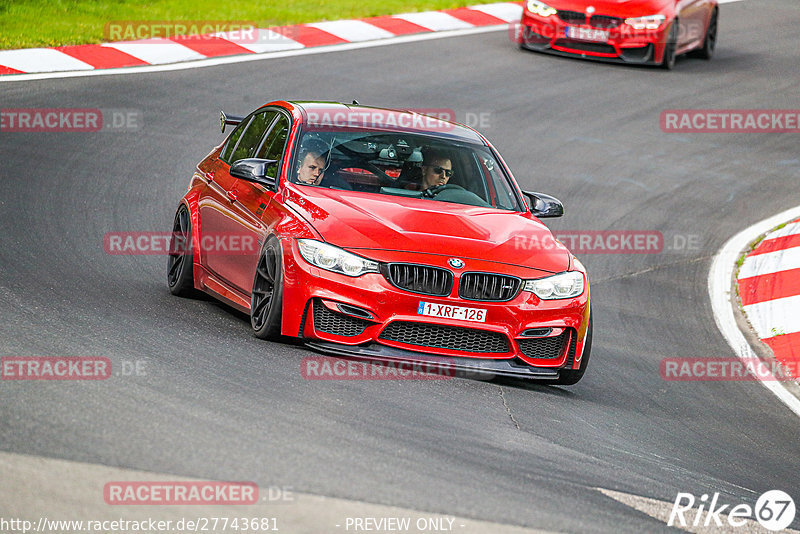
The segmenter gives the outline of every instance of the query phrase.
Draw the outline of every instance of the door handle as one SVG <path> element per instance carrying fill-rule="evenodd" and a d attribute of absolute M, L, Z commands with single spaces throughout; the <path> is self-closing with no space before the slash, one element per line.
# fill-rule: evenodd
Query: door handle
<path fill-rule="evenodd" d="M 238 194 L 233 190 L 229 190 L 225 192 L 230 202 L 234 202 L 238 200 Z"/>

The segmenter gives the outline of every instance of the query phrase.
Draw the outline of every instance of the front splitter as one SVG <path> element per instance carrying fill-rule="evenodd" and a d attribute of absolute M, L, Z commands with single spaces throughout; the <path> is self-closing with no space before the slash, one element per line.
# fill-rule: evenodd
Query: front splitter
<path fill-rule="evenodd" d="M 472 377 L 476 375 L 494 375 L 541 380 L 558 380 L 560 371 L 556 369 L 518 365 L 513 364 L 511 360 L 484 359 L 427 355 L 374 343 L 367 345 L 348 346 L 319 340 L 311 340 L 304 343 L 311 349 L 328 354 L 384 362 L 405 362 L 439 369 L 448 372 L 452 371 L 458 377 Z"/>

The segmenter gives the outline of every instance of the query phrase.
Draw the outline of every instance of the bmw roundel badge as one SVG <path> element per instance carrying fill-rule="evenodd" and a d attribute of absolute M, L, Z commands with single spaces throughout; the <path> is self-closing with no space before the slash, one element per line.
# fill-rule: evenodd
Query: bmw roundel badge
<path fill-rule="evenodd" d="M 461 260 L 457 258 L 449 258 L 448 262 L 450 266 L 456 269 L 460 269 L 464 266 L 464 262 Z"/>

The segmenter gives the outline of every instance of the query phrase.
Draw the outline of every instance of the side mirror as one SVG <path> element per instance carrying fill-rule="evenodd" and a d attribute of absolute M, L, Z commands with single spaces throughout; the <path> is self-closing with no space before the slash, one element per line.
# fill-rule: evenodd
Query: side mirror
<path fill-rule="evenodd" d="M 231 165 L 230 172 L 231 176 L 248 181 L 261 184 L 271 190 L 275 190 L 277 185 L 277 179 L 267 175 L 267 169 L 271 166 L 277 164 L 278 160 L 273 160 L 254 158 L 248 158 L 236 161 Z"/>
<path fill-rule="evenodd" d="M 556 198 L 542 193 L 526 191 L 522 192 L 528 199 L 529 206 L 532 214 L 539 218 L 556 217 L 563 216 L 564 212 L 563 204 Z"/>

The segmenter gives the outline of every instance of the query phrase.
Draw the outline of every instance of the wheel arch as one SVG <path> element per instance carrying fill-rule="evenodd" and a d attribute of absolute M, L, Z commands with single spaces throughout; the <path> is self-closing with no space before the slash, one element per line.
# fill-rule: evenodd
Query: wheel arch
<path fill-rule="evenodd" d="M 190 217 L 192 236 L 191 244 L 192 248 L 192 257 L 194 281 L 195 289 L 202 290 L 200 283 L 201 272 L 200 247 L 200 241 L 199 237 L 202 230 L 202 225 L 199 214 L 199 207 L 198 205 L 200 192 L 202 188 L 199 184 L 189 190 L 179 202 L 178 209 L 182 206 L 188 210 Z"/>

